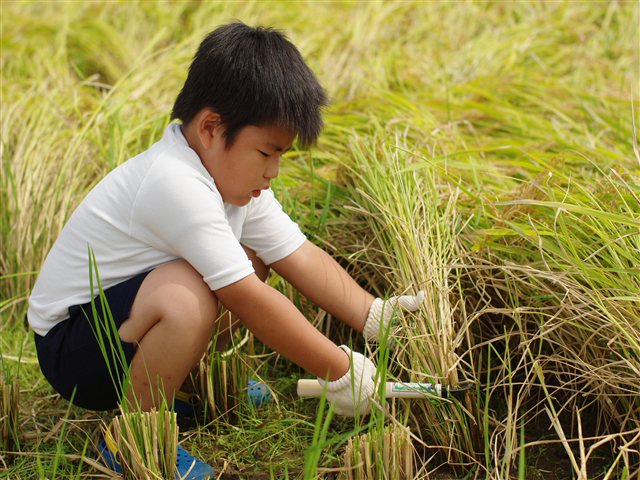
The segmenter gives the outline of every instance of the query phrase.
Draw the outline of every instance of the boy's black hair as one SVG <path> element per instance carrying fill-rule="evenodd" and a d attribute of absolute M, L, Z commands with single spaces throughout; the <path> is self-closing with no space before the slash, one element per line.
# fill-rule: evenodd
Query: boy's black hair
<path fill-rule="evenodd" d="M 282 127 L 297 135 L 301 145 L 307 146 L 315 141 L 322 128 L 321 108 L 327 104 L 327 99 L 324 91 L 296 48 L 282 33 L 272 28 L 259 27 L 253 28 L 241 23 L 233 23 L 216 28 L 206 36 L 200 45 L 191 64 L 186 81 L 174 104 L 171 117 L 187 124 L 204 108 L 209 108 L 219 114 L 225 130 L 226 147 L 229 148 L 242 128 L 249 125 L 261 126 L 270 124 Z"/>

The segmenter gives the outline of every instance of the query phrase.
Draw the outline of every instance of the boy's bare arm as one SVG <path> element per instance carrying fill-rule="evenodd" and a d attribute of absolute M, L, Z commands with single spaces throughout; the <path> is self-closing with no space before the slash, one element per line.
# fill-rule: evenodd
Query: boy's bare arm
<path fill-rule="evenodd" d="M 301 293 L 316 305 L 344 322 L 359 332 L 363 331 L 364 324 L 374 297 L 359 286 L 347 272 L 332 258 L 325 252 L 307 240 L 302 246 L 289 256 L 271 265 L 273 269 L 290 283 Z"/>
<path fill-rule="evenodd" d="M 225 307 L 238 316 L 246 327 L 264 343 L 272 349 L 300 366 L 310 373 L 321 378 L 326 378 L 329 372 L 329 380 L 335 380 L 341 377 L 349 370 L 350 360 L 348 355 L 311 325 L 292 303 L 281 293 L 265 284 L 255 275 L 251 275 L 235 283 L 215 291 L 217 298 Z"/>

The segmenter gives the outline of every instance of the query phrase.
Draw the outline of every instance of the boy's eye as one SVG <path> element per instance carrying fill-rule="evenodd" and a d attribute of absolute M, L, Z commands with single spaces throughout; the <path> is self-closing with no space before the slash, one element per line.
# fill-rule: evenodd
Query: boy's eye
<path fill-rule="evenodd" d="M 269 154 L 262 151 L 258 151 L 265 157 L 269 157 L 270 156 Z"/>

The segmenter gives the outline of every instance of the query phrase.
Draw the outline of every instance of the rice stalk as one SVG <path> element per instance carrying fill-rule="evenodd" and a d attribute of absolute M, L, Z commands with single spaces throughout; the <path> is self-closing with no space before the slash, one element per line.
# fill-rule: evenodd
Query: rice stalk
<path fill-rule="evenodd" d="M 382 478 L 392 480 L 411 480 L 415 478 L 414 459 L 416 452 L 411 439 L 410 430 L 406 427 L 400 427 L 394 423 L 381 430 L 373 429 L 367 433 L 353 438 L 349 438 L 343 456 L 343 463 L 345 470 L 345 475 L 348 480 L 361 480 Z"/>
<path fill-rule="evenodd" d="M 18 377 L 9 375 L 3 370 L 0 374 L 0 449 L 4 452 L 9 452 L 18 448 L 18 440 L 20 433 L 18 420 L 19 412 L 19 387 L 20 383 Z"/>
<path fill-rule="evenodd" d="M 354 137 L 352 141 L 352 156 L 346 160 L 343 175 L 355 183 L 351 190 L 352 201 L 343 207 L 369 228 L 348 239 L 353 242 L 351 259 L 372 266 L 368 271 L 376 276 L 380 296 L 425 290 L 425 301 L 420 311 L 394 320 L 403 327 L 393 336 L 398 348 L 390 372 L 408 381 L 441 383 L 456 385 L 468 377 L 473 379 L 472 358 L 464 359 L 460 356 L 470 338 L 458 321 L 462 313 L 454 299 L 457 286 L 448 267 L 455 253 L 457 231 L 463 224 L 456 211 L 456 189 L 447 199 L 440 191 L 442 183 L 433 168 L 406 172 L 401 169 L 415 158 L 407 153 L 402 137 L 396 136 L 389 145 L 377 139 Z M 412 407 L 420 412 L 419 417 L 429 421 L 415 427 L 428 434 L 430 444 L 441 451 L 443 457 L 453 464 L 467 463 L 474 455 L 473 429 L 477 419 L 468 417 L 472 405 L 468 397 L 466 408 L 456 403 L 434 405 L 429 402 L 418 402 Z"/>
<path fill-rule="evenodd" d="M 478 229 L 490 242 L 472 244 L 468 251 L 460 241 L 456 253 L 470 262 L 450 262 L 452 255 L 442 264 L 460 268 L 460 279 L 470 271 L 481 272 L 473 278 L 475 294 L 464 293 L 469 306 L 459 309 L 474 313 L 464 324 L 468 329 L 474 321 L 500 315 L 514 320 L 507 339 L 519 339 L 520 348 L 510 340 L 505 343 L 516 353 L 517 365 L 505 364 L 492 389 L 489 398 L 511 398 L 513 393 L 498 394 L 513 375 L 525 375 L 526 380 L 516 391 L 518 409 L 523 408 L 520 418 L 535 419 L 537 409 L 527 411 L 526 406 L 539 387 L 532 376 L 529 357 L 534 357 L 545 362 L 545 368 L 562 386 L 554 387 L 553 398 L 564 398 L 568 391 L 571 402 L 593 394 L 606 414 L 598 418 L 597 430 L 605 432 L 617 422 L 633 430 L 637 416 L 633 393 L 638 391 L 637 376 L 637 322 L 635 318 L 637 285 L 633 251 L 638 251 L 636 217 L 638 208 L 632 184 L 617 173 L 611 175 L 609 182 L 600 180 L 594 193 L 560 172 L 565 162 L 557 162 L 550 175 L 548 170 L 539 174 L 535 181 L 516 190 L 517 199 L 504 202 L 500 215 L 490 211 L 478 224 L 495 217 L 493 229 Z M 347 208 L 360 218 L 370 217 L 385 225 L 376 232 L 389 230 L 396 243 L 379 247 L 380 235 L 371 240 L 354 239 L 351 257 L 378 270 L 386 281 L 403 269 L 403 257 L 395 254 L 392 262 L 384 260 L 384 252 L 398 252 L 399 215 L 385 217 L 389 205 L 412 203 L 393 199 L 391 195 L 375 202 L 369 192 L 379 192 L 379 188 L 362 181 L 360 177 L 382 178 L 382 174 L 375 172 L 375 166 L 382 164 L 388 179 L 393 171 L 372 150 L 357 158 L 369 157 L 378 161 L 348 171 L 355 184 L 351 189 L 355 205 Z M 502 428 L 503 439 L 490 444 L 499 446 L 494 458 L 504 458 L 503 446 L 515 454 L 512 444 L 517 437 L 515 420 Z M 504 344 L 504 331 L 483 320 L 479 342 L 494 341 Z M 517 249 L 509 238 L 528 238 L 531 248 L 523 248 L 520 239 Z M 619 395 L 612 395 L 610 386 L 624 384 Z M 574 319 L 565 324 L 565 313 L 576 310 Z M 474 251 L 490 255 L 491 262 L 483 261 Z M 551 341 L 556 353 L 545 352 L 546 343 Z M 359 203 L 362 197 L 372 206 L 364 209 Z M 540 213 L 546 208 L 552 211 L 541 220 Z M 392 191 L 404 192 L 404 185 L 396 185 Z M 568 185 L 576 192 L 574 197 L 566 194 Z M 604 265 L 592 265 L 595 259 L 605 259 Z M 533 201 L 523 200 L 521 195 L 534 195 Z M 414 172 L 421 169 L 403 168 L 400 172 Z M 415 326 L 410 323 L 408 331 L 415 335 Z M 473 356 L 473 349 L 460 356 Z M 568 228 L 565 215 L 573 222 Z M 462 293 L 463 282 L 455 293 Z M 438 370 L 431 364 L 427 371 Z M 503 257 L 496 266 L 497 255 Z M 406 364 L 416 365 L 414 358 Z M 466 344 L 473 347 L 472 337 Z M 619 352 L 612 360 L 611 352 Z M 515 218 L 525 220 L 516 224 Z M 528 258 L 517 258 L 524 253 Z M 555 305 L 560 304 L 560 315 Z"/>
<path fill-rule="evenodd" d="M 491 395 L 503 399 L 502 387 L 515 376 L 529 407 L 527 418 L 535 418 L 542 409 L 560 405 L 554 417 L 561 415 L 574 419 L 572 424 L 579 425 L 576 413 L 589 406 L 597 410 L 596 421 L 590 424 L 591 434 L 603 436 L 615 432 L 634 432 L 639 426 L 640 405 L 638 401 L 640 362 L 639 315 L 637 297 L 640 283 L 635 260 L 638 249 L 638 221 L 640 209 L 629 181 L 621 182 L 621 174 L 601 175 L 596 185 L 588 186 L 564 173 L 562 162 L 558 162 L 526 186 L 511 193 L 511 200 L 501 202 L 492 219 L 494 227 L 475 231 L 475 239 L 485 238 L 467 253 L 465 268 L 473 285 L 466 298 L 475 299 L 473 320 L 479 322 L 480 342 L 496 342 L 500 329 L 509 331 L 509 338 L 502 343 L 512 354 L 517 352 L 518 364 L 512 369 L 494 370 Z M 634 469 L 640 457 L 625 457 L 624 469 Z M 510 434 L 505 430 L 506 439 L 515 434 L 512 425 Z M 540 403 L 530 402 L 541 394 Z M 575 428 L 568 435 L 580 435 Z M 576 472 L 583 472 L 586 467 L 581 466 Z M 556 422 L 556 431 L 562 427 Z"/>
<path fill-rule="evenodd" d="M 215 342 L 211 342 L 208 353 L 204 355 L 199 365 L 199 379 L 200 397 L 206 399 L 205 407 L 209 420 L 222 420 L 230 425 L 237 421 L 237 410 L 242 403 L 242 399 L 246 397 L 247 383 L 247 363 L 236 350 L 232 349 L 228 352 L 220 352 L 215 350 Z"/>
<path fill-rule="evenodd" d="M 108 442 L 116 445 L 124 478 L 141 479 L 165 479 L 174 477 L 177 454 L 178 434 L 177 415 L 173 412 L 161 408 L 158 412 L 154 409 L 148 412 L 135 412 L 127 413 L 121 408 L 121 414 L 114 418 L 111 427 L 104 429 L 104 434 Z"/>

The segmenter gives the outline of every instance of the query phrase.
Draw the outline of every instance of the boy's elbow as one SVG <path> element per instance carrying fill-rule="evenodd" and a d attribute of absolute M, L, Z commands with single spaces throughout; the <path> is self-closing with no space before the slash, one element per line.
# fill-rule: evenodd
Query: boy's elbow
<path fill-rule="evenodd" d="M 245 301 L 255 295 L 260 285 L 264 285 L 254 273 L 243 278 L 231 284 L 213 291 L 220 303 L 221 303 L 227 308 L 233 311 L 233 306 L 237 304 Z"/>
<path fill-rule="evenodd" d="M 260 310 L 260 305 L 264 305 L 270 295 L 276 291 L 261 281 L 255 273 L 229 285 L 213 291 L 220 303 L 227 309 L 242 319 L 252 314 L 252 310 Z"/>
<path fill-rule="evenodd" d="M 303 271 L 308 272 L 307 266 L 313 257 L 319 253 L 323 253 L 321 249 L 308 240 L 306 240 L 301 246 L 288 256 L 278 261 L 271 264 L 270 267 L 277 273 L 284 278 L 288 280 L 295 271 Z"/>

